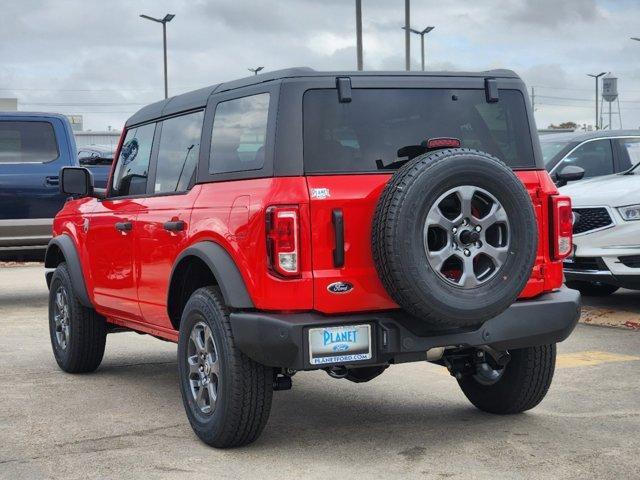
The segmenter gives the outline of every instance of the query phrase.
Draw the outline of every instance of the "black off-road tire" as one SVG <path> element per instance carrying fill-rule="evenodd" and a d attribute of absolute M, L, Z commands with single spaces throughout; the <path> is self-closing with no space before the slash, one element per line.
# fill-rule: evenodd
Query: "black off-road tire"
<path fill-rule="evenodd" d="M 57 363 L 62 370 L 69 373 L 85 373 L 95 371 L 99 366 L 104 355 L 107 332 L 105 319 L 91 308 L 86 307 L 81 304 L 73 289 L 69 272 L 66 263 L 61 263 L 57 267 L 52 276 L 49 292 L 49 330 L 54 356 Z M 68 315 L 64 325 L 68 328 L 68 337 L 62 344 L 58 337 L 57 332 L 61 334 L 64 329 L 56 324 L 57 302 L 59 293 L 64 295 Z"/>
<path fill-rule="evenodd" d="M 495 383 L 488 385 L 481 384 L 474 376 L 466 376 L 457 381 L 463 392 L 473 405 L 486 412 L 497 414 L 513 414 L 520 413 L 533 408 L 539 404 L 548 392 L 554 374 L 556 357 L 556 344 L 532 347 L 510 351 L 511 358 L 500 378 Z"/>
<path fill-rule="evenodd" d="M 436 329 L 475 326 L 501 313 L 514 302 L 527 283 L 535 261 L 537 246 L 537 223 L 530 196 L 522 183 L 508 166 L 488 153 L 459 148 L 438 151 L 418 157 L 407 163 L 394 175 L 386 186 L 378 202 L 372 226 L 372 252 L 378 274 L 389 295 L 403 308 Z M 448 282 L 432 269 L 425 254 L 422 229 L 429 210 L 439 197 L 452 188 L 468 184 L 488 191 L 500 202 L 508 216 L 511 232 L 507 259 L 498 272 L 485 283 L 473 288 L 463 289 Z"/>
<path fill-rule="evenodd" d="M 183 311 L 181 320 L 178 347 L 178 360 L 180 384 L 183 402 L 188 419 L 195 433 L 204 443 L 217 448 L 230 448 L 250 444 L 258 438 L 266 424 L 270 413 L 272 398 L 274 373 L 272 368 L 256 363 L 240 351 L 235 345 L 229 318 L 229 313 L 220 291 L 217 287 L 205 287 L 197 290 L 192 294 Z M 207 414 L 202 412 L 193 396 L 189 382 L 188 343 L 193 327 L 200 322 L 206 323 L 211 330 L 217 351 L 220 371 L 219 386 L 215 409 Z"/>
<path fill-rule="evenodd" d="M 583 281 L 566 281 L 566 287 L 580 291 L 581 294 L 587 296 L 593 296 L 598 297 L 607 296 L 612 294 L 619 290 L 617 286 L 608 284 Z"/>

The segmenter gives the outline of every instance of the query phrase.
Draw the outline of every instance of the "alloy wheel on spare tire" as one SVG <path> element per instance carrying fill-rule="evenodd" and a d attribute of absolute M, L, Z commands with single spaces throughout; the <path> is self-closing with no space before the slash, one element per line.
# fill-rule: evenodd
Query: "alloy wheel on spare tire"
<path fill-rule="evenodd" d="M 535 260 L 537 245 L 537 224 L 529 194 L 522 183 L 509 167 L 495 157 L 483 152 L 459 148 L 438 151 L 415 158 L 398 170 L 386 186 L 378 202 L 373 222 L 372 239 L 373 256 L 379 276 L 390 295 L 401 307 L 435 327 L 473 326 L 499 314 L 514 302 L 528 281 Z"/>

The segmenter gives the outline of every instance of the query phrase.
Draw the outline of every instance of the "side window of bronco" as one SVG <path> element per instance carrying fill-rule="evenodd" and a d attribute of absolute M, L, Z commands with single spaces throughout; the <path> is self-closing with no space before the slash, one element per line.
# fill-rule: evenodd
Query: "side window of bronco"
<path fill-rule="evenodd" d="M 183 192 L 188 190 L 197 165 L 199 155 L 203 121 L 204 116 L 203 111 L 197 112 L 167 119 L 163 121 L 158 150 L 157 169 L 154 187 L 154 193 L 160 193 Z"/>
<path fill-rule="evenodd" d="M 127 131 L 114 172 L 110 196 L 115 197 L 135 195 L 141 195 L 146 193 L 149 164 L 153 140 L 156 124 L 152 123 L 141 126 L 132 128 Z"/>
<path fill-rule="evenodd" d="M 220 102 L 216 107 L 212 132 L 209 171 L 212 174 L 262 169 L 264 163 L 269 101 L 270 96 L 267 92 L 256 95 Z"/>

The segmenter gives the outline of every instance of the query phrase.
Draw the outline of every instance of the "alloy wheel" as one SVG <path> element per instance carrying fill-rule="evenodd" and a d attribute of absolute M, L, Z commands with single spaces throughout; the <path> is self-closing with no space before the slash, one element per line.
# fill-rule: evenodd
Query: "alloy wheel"
<path fill-rule="evenodd" d="M 496 275 L 508 258 L 510 235 L 510 229 L 508 217 L 502 204 L 490 193 L 484 189 L 470 185 L 462 185 L 450 189 L 440 196 L 431 207 L 426 217 L 423 230 L 424 247 L 428 262 L 432 269 L 447 282 L 466 289 L 475 288 L 487 282 Z"/>
<path fill-rule="evenodd" d="M 55 328 L 55 336 L 57 344 L 62 350 L 66 350 L 69 343 L 70 335 L 70 313 L 68 295 L 65 287 L 61 285 L 56 291 L 55 296 L 54 312 L 53 312 Z"/>
<path fill-rule="evenodd" d="M 220 365 L 217 347 L 210 327 L 205 322 L 201 321 L 193 326 L 189 339 L 187 349 L 188 379 L 193 400 L 203 414 L 212 414 L 215 410 L 220 389 Z"/>

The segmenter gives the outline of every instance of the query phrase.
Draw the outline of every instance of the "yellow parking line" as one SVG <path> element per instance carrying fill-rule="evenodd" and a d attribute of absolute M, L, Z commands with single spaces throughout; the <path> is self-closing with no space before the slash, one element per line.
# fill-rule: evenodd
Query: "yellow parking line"
<path fill-rule="evenodd" d="M 557 355 L 556 368 L 572 368 L 577 367 L 598 365 L 603 363 L 614 362 L 624 362 L 640 360 L 640 357 L 599 351 L 584 351 L 572 353 L 562 354 Z"/>

